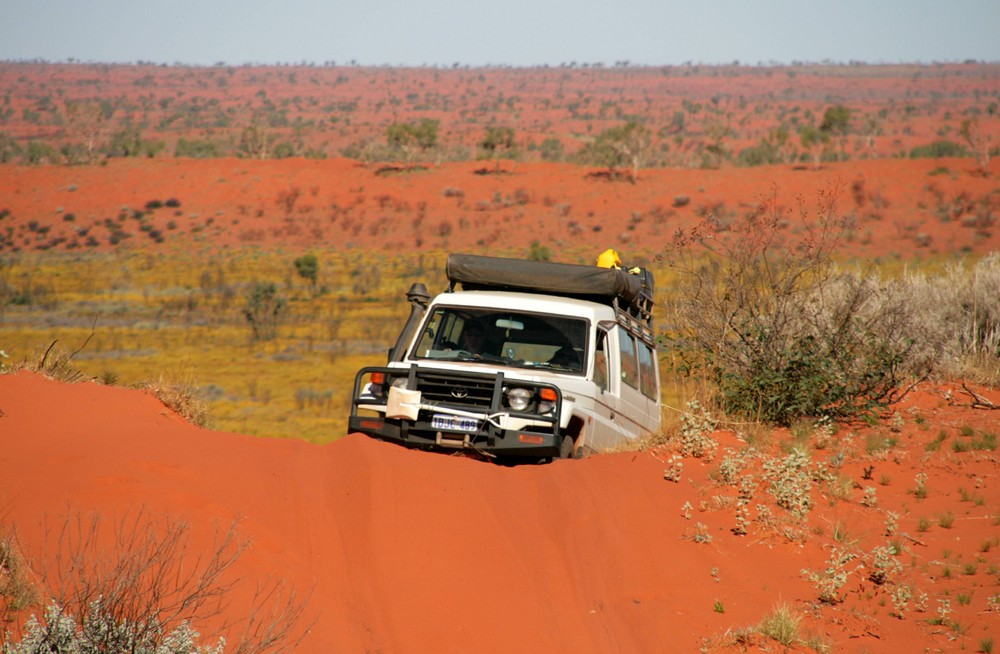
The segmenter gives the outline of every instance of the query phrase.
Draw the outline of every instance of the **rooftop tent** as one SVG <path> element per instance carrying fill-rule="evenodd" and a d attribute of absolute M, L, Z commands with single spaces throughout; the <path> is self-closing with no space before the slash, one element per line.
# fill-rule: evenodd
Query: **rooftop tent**
<path fill-rule="evenodd" d="M 450 254 L 447 261 L 446 274 L 452 287 L 459 283 L 464 290 L 502 290 L 556 295 L 614 304 L 617 299 L 618 306 L 647 321 L 651 319 L 653 296 L 653 275 L 645 269 L 639 269 L 639 274 L 631 274 L 623 269 L 571 264 L 459 254 Z"/>

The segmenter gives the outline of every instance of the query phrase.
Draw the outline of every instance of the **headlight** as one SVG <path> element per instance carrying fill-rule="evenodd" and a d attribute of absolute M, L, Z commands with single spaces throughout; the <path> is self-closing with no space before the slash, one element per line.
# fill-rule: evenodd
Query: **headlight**
<path fill-rule="evenodd" d="M 524 411 L 530 404 L 532 397 L 531 391 L 523 388 L 515 388 L 508 391 L 507 398 L 511 409 L 518 411 Z"/>

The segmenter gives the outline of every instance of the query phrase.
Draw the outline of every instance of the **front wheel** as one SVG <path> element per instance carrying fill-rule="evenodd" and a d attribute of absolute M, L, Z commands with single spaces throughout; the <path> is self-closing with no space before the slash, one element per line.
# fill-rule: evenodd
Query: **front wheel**
<path fill-rule="evenodd" d="M 560 448 L 559 458 L 562 459 L 578 458 L 575 452 L 575 439 L 570 435 L 565 435 L 562 440 Z"/>

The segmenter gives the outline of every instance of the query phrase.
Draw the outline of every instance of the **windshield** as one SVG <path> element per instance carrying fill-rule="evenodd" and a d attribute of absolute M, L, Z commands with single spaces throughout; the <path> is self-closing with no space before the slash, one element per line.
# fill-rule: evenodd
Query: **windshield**
<path fill-rule="evenodd" d="M 581 374 L 585 369 L 587 345 L 587 323 L 584 319 L 542 314 L 525 313 L 487 309 L 438 307 L 426 320 L 423 331 L 412 356 L 419 359 L 483 362 L 519 368 L 541 368 Z"/>

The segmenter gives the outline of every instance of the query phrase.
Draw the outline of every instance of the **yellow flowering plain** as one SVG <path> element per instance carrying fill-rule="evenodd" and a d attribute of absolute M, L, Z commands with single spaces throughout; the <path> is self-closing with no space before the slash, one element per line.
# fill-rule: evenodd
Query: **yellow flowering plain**
<path fill-rule="evenodd" d="M 297 273 L 294 254 L 243 249 L 231 252 L 190 252 L 21 255 L 1 262 L 0 271 L 0 349 L 7 353 L 6 366 L 37 365 L 50 347 L 46 364 L 69 358 L 68 366 L 99 382 L 135 386 L 153 383 L 195 388 L 199 397 L 209 403 L 209 424 L 216 429 L 272 437 L 294 437 L 323 443 L 344 435 L 355 371 L 362 366 L 382 363 L 409 310 L 403 294 L 414 281 L 424 281 L 433 292 L 444 288 L 444 254 L 380 256 L 361 252 L 314 252 L 319 264 L 316 285 Z M 249 294 L 257 283 L 273 283 L 283 303 L 274 339 L 255 339 L 245 315 Z"/>

